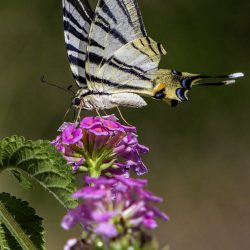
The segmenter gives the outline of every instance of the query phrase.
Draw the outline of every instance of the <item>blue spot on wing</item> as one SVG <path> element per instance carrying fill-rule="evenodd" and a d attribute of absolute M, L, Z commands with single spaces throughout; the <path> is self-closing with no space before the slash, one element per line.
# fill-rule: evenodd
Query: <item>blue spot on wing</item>
<path fill-rule="evenodd" d="M 187 101 L 187 99 L 185 95 L 186 89 L 182 88 L 178 88 L 176 91 L 176 94 L 178 98 L 182 101 Z"/>

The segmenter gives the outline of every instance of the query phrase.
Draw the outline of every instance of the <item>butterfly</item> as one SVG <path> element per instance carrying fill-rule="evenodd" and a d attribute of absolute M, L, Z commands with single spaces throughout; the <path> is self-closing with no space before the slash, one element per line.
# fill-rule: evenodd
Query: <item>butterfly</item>
<path fill-rule="evenodd" d="M 91 109 L 102 110 L 122 106 L 138 108 L 146 106 L 147 104 L 143 97 L 149 97 L 167 102 L 170 106 L 174 107 L 180 102 L 184 102 L 188 100 L 187 94 L 193 85 L 205 85 L 209 86 L 220 85 L 227 85 L 235 83 L 235 78 L 243 77 L 243 73 L 236 73 L 223 76 L 218 76 L 214 77 L 198 74 L 194 74 L 165 69 L 159 69 L 159 64 L 161 57 L 167 54 L 163 46 L 148 36 L 138 4 L 137 0 L 99 0 L 94 12 L 87 0 L 62 0 L 63 8 L 64 35 L 68 57 L 73 76 L 79 89 L 73 99 L 73 105 L 82 109 L 93 110 Z M 217 82 L 201 82 L 202 79 L 207 79 L 210 78 L 226 78 Z"/>

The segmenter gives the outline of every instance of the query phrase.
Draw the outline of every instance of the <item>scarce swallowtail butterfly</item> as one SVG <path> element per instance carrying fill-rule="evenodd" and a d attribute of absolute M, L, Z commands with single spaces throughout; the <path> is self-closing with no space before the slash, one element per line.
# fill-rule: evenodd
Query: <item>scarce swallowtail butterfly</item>
<path fill-rule="evenodd" d="M 77 107 L 89 110 L 96 109 L 109 109 L 119 106 L 123 106 L 139 108 L 147 105 L 145 101 L 142 97 L 151 97 L 155 99 L 163 100 L 172 106 L 176 106 L 180 102 L 187 101 L 187 93 L 193 85 L 226 85 L 233 84 L 236 78 L 242 77 L 244 73 L 236 73 L 224 76 L 219 76 L 213 77 L 204 75 L 179 72 L 175 70 L 159 69 L 159 63 L 162 55 L 167 53 L 161 44 L 156 42 L 151 38 L 147 34 L 137 0 L 98 0 L 95 11 L 93 11 L 87 0 L 62 0 L 63 8 L 64 33 L 68 57 L 73 76 L 79 88 L 73 100 L 73 105 Z M 225 78 L 225 80 L 206 83 L 200 81 L 207 78 Z"/>

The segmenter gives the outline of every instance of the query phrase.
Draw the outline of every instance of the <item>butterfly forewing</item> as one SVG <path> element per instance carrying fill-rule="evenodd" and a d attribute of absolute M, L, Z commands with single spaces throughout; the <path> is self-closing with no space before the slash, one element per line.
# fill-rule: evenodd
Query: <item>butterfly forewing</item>
<path fill-rule="evenodd" d="M 131 41 L 141 37 L 146 36 L 146 32 L 138 5 L 135 0 L 99 0 L 96 9 L 95 13 L 95 17 L 92 23 L 89 38 L 88 52 L 86 66 L 86 71 L 90 82 L 88 87 L 91 89 L 93 88 L 92 83 L 97 76 L 100 68 L 113 56 L 114 52 L 121 48 L 123 46 Z M 98 42 L 98 45 L 95 43 Z"/>
<path fill-rule="evenodd" d="M 63 8 L 64 33 L 64 35 L 68 57 L 73 75 L 77 83 L 78 87 L 86 87 L 87 85 L 85 71 L 86 53 L 90 28 L 94 14 L 91 8 L 86 0 L 81 1 L 79 0 L 62 0 Z"/>

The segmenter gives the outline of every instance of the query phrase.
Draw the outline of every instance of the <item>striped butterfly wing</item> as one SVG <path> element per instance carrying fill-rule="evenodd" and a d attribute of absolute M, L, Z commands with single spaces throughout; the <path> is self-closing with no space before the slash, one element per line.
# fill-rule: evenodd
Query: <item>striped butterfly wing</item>
<path fill-rule="evenodd" d="M 116 51 L 118 50 L 128 43 L 141 37 L 147 36 L 138 4 L 136 0 L 99 0 L 96 9 L 94 18 L 90 28 L 89 41 L 86 65 L 86 71 L 89 89 L 94 90 L 100 90 L 102 84 L 97 83 L 103 80 L 98 78 L 98 72 L 102 66 L 106 64 Z"/>
<path fill-rule="evenodd" d="M 87 0 L 62 0 L 63 10 L 64 34 L 67 52 L 69 61 L 73 76 L 79 88 L 82 88 L 87 86 L 85 70 L 86 53 L 88 41 L 88 37 L 92 21 L 94 14 Z"/>
<path fill-rule="evenodd" d="M 143 37 L 132 41 L 128 43 L 116 51 L 110 59 L 101 68 L 98 73 L 98 78 L 103 79 L 104 82 L 102 91 L 107 91 L 110 93 L 125 92 L 134 92 L 143 94 L 148 95 L 152 94 L 153 87 L 153 83 L 152 81 L 155 76 L 155 72 L 158 71 L 158 66 L 162 55 L 166 54 L 165 50 L 161 44 L 156 42 L 149 37 Z"/>

